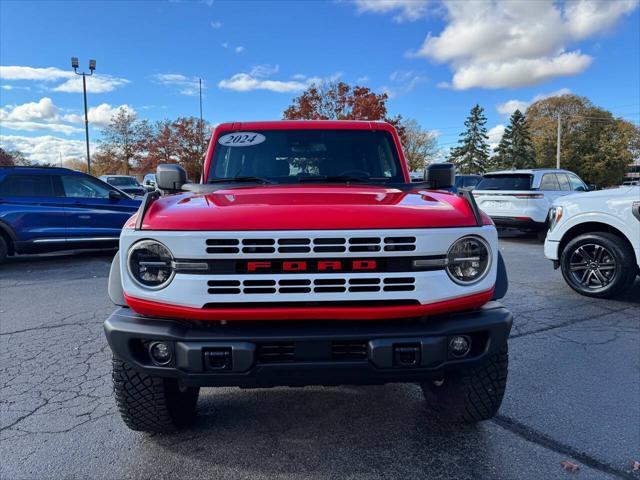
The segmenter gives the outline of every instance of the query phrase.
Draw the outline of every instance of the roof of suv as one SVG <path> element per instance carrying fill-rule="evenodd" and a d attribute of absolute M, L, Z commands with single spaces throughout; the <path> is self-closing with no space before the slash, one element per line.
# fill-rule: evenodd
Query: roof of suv
<path fill-rule="evenodd" d="M 0 171 L 18 170 L 22 173 L 35 174 L 39 174 L 52 173 L 52 171 L 64 172 L 66 174 L 82 174 L 82 172 L 62 167 L 46 166 L 0 166 Z"/>
<path fill-rule="evenodd" d="M 559 172 L 570 173 L 574 173 L 567 170 L 561 169 L 550 169 L 537 168 L 533 169 L 523 169 L 503 170 L 499 171 L 487 172 L 483 175 L 509 174 L 525 174 L 546 173 L 555 173 Z"/>

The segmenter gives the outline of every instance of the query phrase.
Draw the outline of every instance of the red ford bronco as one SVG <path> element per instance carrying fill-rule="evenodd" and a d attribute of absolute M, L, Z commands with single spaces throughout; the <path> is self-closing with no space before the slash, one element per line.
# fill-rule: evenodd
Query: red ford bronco
<path fill-rule="evenodd" d="M 113 380 L 117 405 L 126 424 L 134 430 L 167 431 L 187 424 L 194 417 L 200 387 L 256 387 L 359 384 L 409 382 L 421 385 L 429 409 L 441 420 L 472 423 L 493 417 L 501 405 L 507 378 L 507 342 L 513 316 L 497 301 L 507 290 L 506 270 L 500 254 L 495 227 L 466 190 L 451 193 L 455 170 L 450 164 L 431 164 L 422 184 L 411 183 L 396 130 L 389 124 L 376 122 L 325 121 L 222 123 L 213 133 L 200 183 L 187 183 L 185 171 L 177 165 L 159 165 L 156 175 L 160 191 L 147 194 L 137 214 L 124 227 L 109 278 L 109 295 L 119 307 L 105 322 L 106 337 L 113 352 Z"/>

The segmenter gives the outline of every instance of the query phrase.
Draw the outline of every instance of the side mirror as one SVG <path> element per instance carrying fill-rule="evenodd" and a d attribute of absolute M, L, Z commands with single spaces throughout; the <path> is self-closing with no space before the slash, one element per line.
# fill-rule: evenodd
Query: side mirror
<path fill-rule="evenodd" d="M 597 185 L 593 184 L 588 184 L 587 187 L 588 191 L 593 191 L 597 190 Z"/>
<path fill-rule="evenodd" d="M 125 198 L 125 194 L 124 196 L 121 192 L 114 190 L 109 190 L 109 200 L 114 201 L 119 200 Z"/>
<path fill-rule="evenodd" d="M 175 192 L 180 191 L 185 183 L 187 183 L 187 175 L 185 170 L 180 166 L 176 164 L 161 164 L 157 166 L 156 177 L 156 183 L 157 187 L 164 191 Z"/>
<path fill-rule="evenodd" d="M 450 163 L 434 163 L 436 164 L 431 164 L 425 168 L 424 176 L 424 180 L 428 183 L 430 188 L 435 189 L 447 189 L 452 188 L 455 184 L 455 173 L 456 169 L 454 165 Z"/>

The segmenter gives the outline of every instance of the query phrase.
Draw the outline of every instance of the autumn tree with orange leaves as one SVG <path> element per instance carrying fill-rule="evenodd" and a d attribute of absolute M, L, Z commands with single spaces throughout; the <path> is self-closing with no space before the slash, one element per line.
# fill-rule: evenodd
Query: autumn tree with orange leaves
<path fill-rule="evenodd" d="M 359 86 L 351 86 L 343 82 L 324 82 L 311 86 L 298 97 L 293 102 L 283 113 L 283 118 L 289 120 L 355 120 L 386 121 L 394 125 L 404 146 L 406 140 L 405 131 L 400 114 L 389 118 L 386 103 L 389 96 L 385 93 L 376 93 L 367 87 Z"/>

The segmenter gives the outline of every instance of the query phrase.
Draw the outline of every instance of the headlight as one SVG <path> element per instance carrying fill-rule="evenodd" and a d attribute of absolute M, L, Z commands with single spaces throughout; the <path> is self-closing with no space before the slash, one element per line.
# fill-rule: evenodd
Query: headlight
<path fill-rule="evenodd" d="M 131 246 L 128 253 L 127 264 L 128 270 L 134 281 L 144 288 L 151 289 L 159 289 L 163 288 L 169 284 L 173 278 L 175 272 L 173 266 L 173 257 L 168 248 L 161 243 L 153 240 L 142 240 Z"/>
<path fill-rule="evenodd" d="M 557 207 L 552 207 L 549 212 L 548 225 L 549 223 L 549 231 L 552 231 L 554 228 L 560 221 L 563 215 L 563 210 L 561 206 L 555 206 Z"/>
<path fill-rule="evenodd" d="M 488 273 L 491 262 L 491 255 L 489 246 L 484 240 L 476 236 L 466 236 L 456 241 L 450 248 L 447 254 L 447 272 L 452 280 L 457 283 L 463 285 L 469 285 L 480 281 Z"/>

